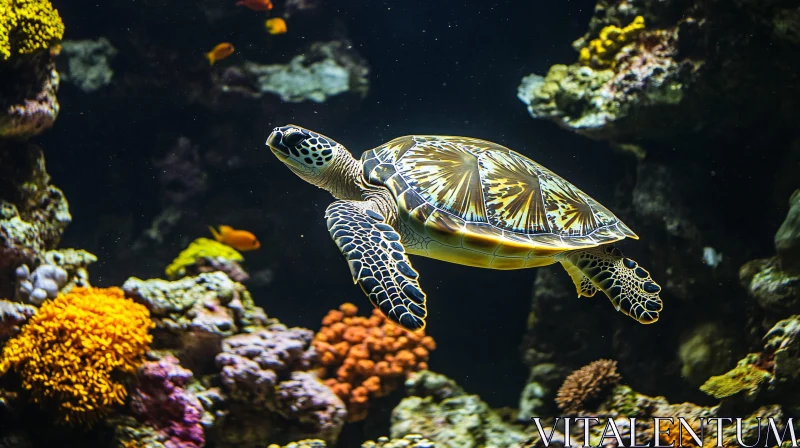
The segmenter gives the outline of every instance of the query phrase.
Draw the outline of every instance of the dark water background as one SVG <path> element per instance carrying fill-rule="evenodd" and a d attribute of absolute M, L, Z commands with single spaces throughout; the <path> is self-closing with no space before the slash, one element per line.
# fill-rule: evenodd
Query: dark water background
<path fill-rule="evenodd" d="M 415 133 L 453 134 L 483 138 L 504 144 L 542 163 L 610 207 L 614 207 L 614 190 L 624 171 L 623 161 L 603 144 L 570 133 L 549 122 L 532 120 L 515 93 L 521 78 L 532 72 L 544 74 L 551 64 L 573 62 L 577 56 L 569 43 L 583 34 L 596 1 L 341 1 L 327 10 L 346 26 L 349 38 L 371 66 L 369 94 L 360 106 L 338 106 L 336 100 L 322 105 L 284 105 L 278 114 L 283 122 L 257 122 L 263 116 L 244 110 L 225 116 L 176 102 L 174 87 L 152 86 L 152 90 L 133 98 L 86 95 L 64 84 L 59 95 L 62 111 L 54 128 L 35 140 L 47 149 L 49 173 L 69 199 L 74 220 L 66 233 L 61 246 L 86 248 L 102 260 L 90 270 L 98 286 L 120 285 L 128 276 L 161 277 L 164 266 L 133 256 L 119 256 L 120 244 L 143 231 L 160 209 L 153 161 L 166 147 L 165 136 L 185 135 L 204 150 L 215 144 L 206 140 L 208 129 L 221 120 L 237 120 L 235 157 L 246 157 L 248 163 L 232 169 L 210 169 L 209 196 L 219 193 L 217 209 L 240 209 L 228 223 L 211 213 L 201 212 L 202 225 L 224 223 L 255 231 L 263 241 L 260 252 L 246 254 L 248 270 L 272 268 L 275 280 L 266 287 L 251 289 L 258 304 L 287 324 L 317 329 L 323 314 L 347 300 L 368 311 L 368 302 L 351 280 L 345 263 L 325 230 L 322 215 L 332 197 L 294 177 L 269 152 L 263 143 L 272 128 L 290 121 L 322 132 L 346 145 L 356 155 L 396 136 Z M 417 258 L 412 261 L 421 274 L 421 283 L 429 295 L 429 332 L 438 343 L 430 368 L 455 378 L 468 392 L 477 393 L 492 406 L 516 406 L 527 375 L 518 351 L 530 306 L 533 271 L 488 271 Z M 83 1 L 53 1 L 68 25 L 67 39 L 92 38 L 110 33 L 142 33 L 187 52 L 201 53 L 219 40 L 247 39 L 244 32 L 185 29 L 179 6 L 171 5 L 162 15 L 156 5 L 143 6 L 159 16 L 125 17 L 114 5 Z M 112 41 L 121 51 L 113 63 L 116 70 L 157 74 L 175 67 L 144 64 L 129 57 L 131 49 Z M 295 53 L 273 47 L 268 62 L 285 62 Z M 306 29 L 294 27 L 285 39 L 293 45 L 303 42 Z M 237 43 L 245 57 L 259 51 Z M 636 255 L 636 242 L 624 242 L 622 247 Z M 624 318 L 612 312 L 598 318 Z M 182 235 L 192 239 L 206 234 Z"/>

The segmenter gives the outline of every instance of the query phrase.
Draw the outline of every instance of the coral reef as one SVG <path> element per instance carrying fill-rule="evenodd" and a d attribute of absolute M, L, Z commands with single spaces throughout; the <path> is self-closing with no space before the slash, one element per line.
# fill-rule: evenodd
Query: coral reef
<path fill-rule="evenodd" d="M 286 445 L 271 444 L 266 447 L 268 448 L 325 448 L 327 447 L 326 443 L 322 440 L 318 439 L 305 439 L 296 442 L 292 442 Z"/>
<path fill-rule="evenodd" d="M 224 339 L 222 343 L 222 353 L 216 356 L 216 362 L 221 371 L 221 380 L 231 398 L 247 403 L 255 407 L 266 408 L 268 401 L 273 399 L 278 376 L 294 370 L 310 370 L 315 363 L 316 353 L 309 347 L 314 334 L 309 330 L 298 328 L 289 329 L 282 325 L 273 325 L 267 328 L 261 328 L 252 333 L 236 335 Z"/>
<path fill-rule="evenodd" d="M 399 387 L 410 372 L 426 369 L 429 352 L 435 348 L 434 339 L 421 333 L 411 333 L 388 322 L 378 309 L 374 309 L 371 318 L 357 316 L 357 306 L 346 302 L 337 310 L 331 310 L 323 320 L 323 326 L 314 338 L 314 346 L 319 354 L 321 362 L 325 369 L 326 384 L 348 404 L 348 421 L 357 421 L 366 418 L 370 399 L 386 395 Z"/>
<path fill-rule="evenodd" d="M 233 248 L 227 245 L 208 238 L 198 238 L 179 254 L 177 258 L 166 268 L 165 272 L 168 278 L 175 280 L 190 275 L 195 275 L 205 271 L 202 269 L 209 269 L 213 266 L 237 266 L 238 270 L 243 272 L 238 264 L 244 260 L 243 256 Z M 235 276 L 229 276 L 236 281 Z M 235 269 L 231 268 L 230 270 L 235 272 Z"/>
<path fill-rule="evenodd" d="M 46 299 L 56 297 L 59 292 L 67 292 L 74 287 L 90 287 L 87 270 L 88 265 L 98 260 L 94 255 L 82 250 L 68 249 L 60 249 L 46 252 L 43 257 L 44 261 L 32 273 L 27 265 L 23 264 L 15 270 L 15 301 L 32 304 L 38 306 Z"/>
<path fill-rule="evenodd" d="M 62 42 L 62 50 L 59 57 L 66 60 L 66 67 L 60 69 L 61 80 L 74 85 L 86 93 L 94 92 L 110 84 L 114 73 L 109 64 L 110 60 L 116 56 L 117 51 L 106 38 L 102 37 L 96 40 L 70 40 Z"/>
<path fill-rule="evenodd" d="M 61 289 L 67 283 L 67 272 L 63 269 L 59 267 L 47 264 L 42 264 L 31 273 L 27 265 L 22 265 L 16 269 L 15 273 L 17 286 L 15 299 L 20 302 L 32 304 L 38 306 L 42 304 L 48 298 L 52 299 L 56 297 Z"/>
<path fill-rule="evenodd" d="M 242 285 L 233 281 L 222 272 L 213 272 L 171 282 L 159 279 L 143 280 L 131 277 L 121 286 L 127 296 L 147 307 L 156 326 L 154 332 L 155 343 L 154 348 L 174 350 L 184 366 L 195 372 L 207 370 L 213 363 L 213 359 L 221 350 L 221 342 L 223 338 L 245 331 L 249 328 L 265 325 L 270 322 L 262 309 L 255 306 L 249 293 Z"/>
<path fill-rule="evenodd" d="M 454 382 L 437 374 L 425 372 L 410 377 L 405 385 L 417 395 L 404 398 L 392 413 L 391 437 L 398 438 L 415 434 L 421 435 L 439 446 L 468 448 L 489 447 L 508 447 L 517 446 L 526 436 L 524 428 L 505 421 L 500 413 L 492 409 L 476 395 L 464 394 Z M 436 397 L 447 397 L 440 400 Z"/>
<path fill-rule="evenodd" d="M 308 50 L 293 58 L 288 64 L 262 65 L 254 63 L 246 63 L 240 68 L 232 67 L 225 72 L 219 82 L 224 92 L 237 92 L 256 97 L 266 93 L 278 95 L 282 101 L 293 102 L 312 101 L 318 103 L 324 102 L 330 97 L 350 92 L 361 97 L 365 96 L 369 87 L 368 79 L 369 69 L 364 59 L 353 50 L 352 45 L 345 41 L 330 41 L 311 44 Z"/>
<path fill-rule="evenodd" d="M 755 366 L 752 359 L 754 357 L 749 357 L 739 362 L 736 368 L 722 375 L 711 377 L 699 388 L 704 392 L 713 397 L 719 399 L 727 398 L 743 392 L 749 397 L 755 397 L 761 387 L 771 379 L 770 373 L 762 369 Z"/>
<path fill-rule="evenodd" d="M 36 312 L 36 308 L 32 306 L 0 299 L 0 343 L 16 335 L 20 329 Z"/>
<path fill-rule="evenodd" d="M 0 7 L 3 14 L 0 18 L 0 57 L 6 60 L 17 54 L 26 55 L 42 49 L 48 49 L 53 45 L 59 43 L 63 36 L 64 30 L 64 25 L 58 13 L 48 0 L 4 0 Z"/>
<path fill-rule="evenodd" d="M 345 421 L 346 413 L 344 403 L 312 373 L 306 371 L 316 366 L 316 354 L 311 346 L 313 335 L 311 331 L 299 328 L 289 329 L 279 323 L 265 328 L 261 328 L 251 333 L 232 336 L 222 340 L 222 352 L 216 358 L 216 362 L 221 371 L 220 378 L 226 392 L 232 399 L 245 405 L 252 410 L 273 411 L 289 422 L 294 422 L 290 439 L 312 436 L 331 442 L 335 441 Z"/>
<path fill-rule="evenodd" d="M 360 446 L 363 448 L 435 448 L 436 446 L 433 442 L 419 435 L 414 434 L 410 434 L 401 438 L 391 439 L 387 437 L 381 437 L 376 441 L 367 441 Z"/>
<path fill-rule="evenodd" d="M 38 147 L 22 142 L 0 142 L 0 278 L 14 279 L 16 268 L 24 264 L 33 268 L 44 261 L 43 256 L 46 251 L 53 248 L 59 243 L 62 233 L 71 220 L 67 202 L 61 190 L 49 184 L 50 178 L 45 169 L 43 152 Z M 0 283 L 0 297 L 14 297 L 13 282 Z"/>
<path fill-rule="evenodd" d="M 524 79 L 518 93 L 534 118 L 549 118 L 562 126 L 586 136 L 623 142 L 674 141 L 698 131 L 725 138 L 724 133 L 739 134 L 764 122 L 761 112 L 792 101 L 782 101 L 777 96 L 796 92 L 797 86 L 786 77 L 798 67 L 795 61 L 785 61 L 780 55 L 789 49 L 789 42 L 771 42 L 769 36 L 777 28 L 773 22 L 765 27 L 764 12 L 775 8 L 762 8 L 757 15 L 750 12 L 761 7 L 746 6 L 746 0 L 731 8 L 713 3 L 673 2 L 642 2 L 636 3 L 599 0 L 587 33 L 572 44 L 579 53 L 578 62 L 571 65 L 554 65 L 545 77 L 532 75 Z M 771 126 L 784 127 L 789 123 L 779 119 Z M 757 86 L 751 79 L 761 79 Z"/>
<path fill-rule="evenodd" d="M 603 393 L 620 381 L 621 377 L 616 370 L 617 361 L 601 359 L 593 362 L 575 371 L 567 377 L 559 390 L 555 399 L 559 408 L 570 414 L 576 414 L 591 407 L 592 401 L 602 397 Z"/>
<path fill-rule="evenodd" d="M 635 41 L 639 34 L 645 27 L 645 21 L 643 16 L 638 16 L 628 25 L 621 28 L 615 25 L 609 25 L 603 28 L 600 32 L 598 38 L 591 40 L 586 47 L 579 49 L 579 61 L 594 68 L 612 67 L 616 65 L 614 57 L 620 50 L 624 46 Z"/>
<path fill-rule="evenodd" d="M 192 372 L 180 366 L 177 358 L 168 355 L 158 361 L 149 361 L 143 364 L 139 370 L 139 383 L 131 395 L 131 407 L 133 414 L 146 424 L 154 428 L 160 435 L 159 440 L 167 448 L 202 448 L 206 442 L 201 420 L 204 410 L 196 396 L 186 390 L 186 385 L 192 377 Z"/>
<path fill-rule="evenodd" d="M 4 346 L 0 363 L 0 374 L 13 370 L 19 374 L 24 389 L 30 392 L 34 402 L 55 409 L 58 422 L 92 424 L 109 412 L 112 406 L 122 404 L 127 394 L 126 387 L 115 379 L 120 375 L 132 375 L 140 365 L 152 339 L 149 332 L 153 325 L 145 307 L 124 298 L 122 290 L 116 288 L 75 288 L 70 292 L 45 303 L 23 328 L 19 334 Z"/>

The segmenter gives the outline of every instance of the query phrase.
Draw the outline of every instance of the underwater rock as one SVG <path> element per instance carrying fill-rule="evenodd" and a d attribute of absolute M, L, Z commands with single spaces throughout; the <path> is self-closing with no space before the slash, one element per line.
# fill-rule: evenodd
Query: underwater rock
<path fill-rule="evenodd" d="M 733 356 L 736 341 L 731 339 L 720 324 L 716 322 L 709 322 L 688 328 L 681 336 L 681 341 L 678 350 L 678 357 L 682 363 L 681 376 L 693 386 L 699 386 L 710 377 L 724 372 L 734 361 Z"/>
<path fill-rule="evenodd" d="M 221 380 L 231 398 L 244 402 L 256 408 L 265 408 L 274 398 L 275 388 L 279 375 L 285 375 L 294 370 L 309 370 L 316 361 L 316 354 L 311 345 L 314 333 L 304 328 L 288 328 L 281 324 L 275 324 L 265 328 L 260 328 L 252 333 L 237 335 L 226 338 L 222 341 L 222 352 L 216 356 L 216 364 L 221 370 Z"/>
<path fill-rule="evenodd" d="M 91 286 L 88 274 L 88 266 L 98 260 L 96 256 L 82 249 L 75 249 L 65 248 L 49 251 L 44 254 L 45 263 L 49 265 L 58 267 L 65 270 L 67 274 L 67 278 L 66 285 L 61 288 L 61 292 L 68 291 L 74 287 L 87 287 Z"/>
<path fill-rule="evenodd" d="M 453 397 L 465 395 L 465 392 L 455 381 L 444 375 L 433 372 L 429 370 L 424 370 L 419 372 L 411 373 L 404 384 L 407 394 L 413 396 L 432 397 L 437 401 L 441 401 Z"/>
<path fill-rule="evenodd" d="M 552 415 L 555 411 L 555 398 L 558 386 L 563 383 L 564 380 L 571 371 L 569 368 L 552 363 L 537 363 L 531 367 L 527 382 L 520 396 L 518 416 L 518 421 L 523 422 L 528 422 L 532 416 Z"/>
<path fill-rule="evenodd" d="M 50 178 L 45 169 L 45 162 L 42 150 L 26 142 L 0 142 L 0 278 L 13 279 L 17 268 L 23 264 L 30 267 L 37 266 L 44 261 L 45 252 L 58 244 L 64 230 L 71 220 L 67 202 L 62 191 L 49 184 Z M 14 297 L 14 281 L 0 282 L 0 297 Z"/>
<path fill-rule="evenodd" d="M 61 69 L 61 80 L 74 85 L 86 93 L 90 93 L 110 84 L 114 73 L 109 64 L 109 60 L 116 56 L 117 51 L 105 37 L 101 37 L 95 40 L 68 40 L 62 42 L 62 51 L 58 58 L 66 59 L 66 69 Z"/>
<path fill-rule="evenodd" d="M 291 373 L 290 379 L 279 383 L 276 388 L 275 410 L 283 417 L 290 422 L 297 422 L 297 428 L 291 431 L 295 437 L 315 437 L 332 442 L 336 440 L 347 418 L 347 411 L 344 404 L 334 392 L 319 380 L 315 373 L 296 371 Z"/>
<path fill-rule="evenodd" d="M 28 319 L 36 313 L 36 308 L 32 306 L 0 299 L 0 342 L 4 341 L 18 334 L 20 327 L 26 323 Z"/>
<path fill-rule="evenodd" d="M 204 410 L 199 400 L 184 387 L 192 378 L 192 372 L 180 366 L 177 358 L 169 355 L 158 361 L 149 361 L 139 368 L 139 381 L 131 396 L 131 407 L 133 414 L 143 422 L 156 430 L 159 435 L 158 439 L 168 448 L 202 448 L 205 443 L 204 431 L 201 422 Z"/>
<path fill-rule="evenodd" d="M 282 445 L 272 444 L 268 445 L 267 448 L 325 448 L 327 447 L 326 443 L 322 440 L 318 439 L 304 439 L 281 446 Z"/>
<path fill-rule="evenodd" d="M 49 53 L 36 53 L 13 58 L 8 61 L 0 61 L 0 130 L 0 138 L 27 138 L 38 134 L 52 126 L 59 112 L 59 106 L 56 96 L 60 80 L 59 75 Z"/>
<path fill-rule="evenodd" d="M 275 321 L 269 319 L 261 308 L 255 306 L 249 293 L 244 286 L 233 281 L 222 272 L 213 272 L 171 282 L 159 279 L 143 280 L 131 277 L 121 286 L 127 296 L 147 307 L 156 326 L 154 333 L 155 348 L 176 350 L 182 364 L 196 373 L 210 366 L 214 356 L 222 350 L 221 344 L 223 338 L 245 331 L 249 328 L 263 326 Z M 206 364 L 201 367 L 197 363 Z"/>
<path fill-rule="evenodd" d="M 391 437 L 396 438 L 416 434 L 423 436 L 438 445 L 456 448 L 502 448 L 515 446 L 527 437 L 524 429 L 504 420 L 500 413 L 492 409 L 476 395 L 458 394 L 439 401 L 433 396 L 411 396 L 403 399 L 392 413 Z M 454 382 L 439 379 L 435 383 L 448 385 L 448 389 L 455 391 Z M 428 375 L 415 377 L 420 381 L 427 381 Z"/>
<path fill-rule="evenodd" d="M 766 385 L 772 377 L 770 373 L 756 366 L 759 356 L 751 354 L 746 358 L 739 362 L 736 367 L 723 375 L 713 376 L 706 381 L 700 388 L 700 390 L 715 398 L 720 399 L 728 398 L 741 393 L 747 400 L 752 401 L 756 396 L 762 387 Z"/>
<path fill-rule="evenodd" d="M 552 65 L 546 76 L 532 75 L 524 78 L 517 94 L 534 118 L 550 119 L 563 127 L 588 137 L 626 142 L 646 140 L 677 143 L 686 136 L 701 132 L 713 137 L 731 138 L 736 135 L 744 135 L 764 124 L 779 129 L 788 129 L 790 121 L 776 116 L 785 114 L 780 104 L 797 111 L 798 86 L 791 79 L 799 64 L 781 56 L 796 39 L 800 13 L 790 7 L 779 6 L 777 2 L 754 0 L 737 0 L 738 8 L 711 2 L 644 1 L 640 2 L 621 2 L 599 0 L 587 33 L 572 44 L 579 56 L 573 65 Z M 606 64 L 596 64 L 591 56 L 598 36 L 612 34 L 623 39 L 621 46 L 604 56 Z M 633 24 L 639 16 L 643 16 L 644 28 L 627 34 L 622 32 Z M 751 6 L 770 2 L 769 7 Z M 617 42 L 609 38 L 601 42 Z M 763 119 L 767 115 L 776 119 Z"/>
<path fill-rule="evenodd" d="M 409 434 L 402 438 L 390 439 L 387 437 L 381 437 L 376 441 L 368 441 L 362 444 L 360 448 L 435 448 L 436 444 L 429 440 L 417 434 Z"/>
<path fill-rule="evenodd" d="M 749 402 L 775 402 L 792 407 L 800 396 L 798 392 L 800 383 L 800 314 L 780 321 L 771 328 L 762 339 L 763 347 L 761 353 L 750 353 L 738 362 L 735 368 L 722 375 L 710 378 L 700 389 L 716 398 L 740 397 Z"/>
<path fill-rule="evenodd" d="M 233 281 L 241 281 L 250 278 L 239 263 L 244 262 L 244 257 L 236 250 L 229 245 L 207 238 L 198 238 L 192 242 L 166 267 L 165 272 L 168 278 L 173 280 L 206 272 L 220 271 L 226 273 Z"/>
<path fill-rule="evenodd" d="M 234 420 L 223 419 L 218 429 L 226 444 L 235 445 L 258 446 L 277 438 L 292 440 L 308 437 L 319 438 L 331 443 L 335 442 L 347 418 L 347 412 L 343 402 L 309 370 L 317 366 L 316 354 L 311 344 L 314 334 L 310 330 L 299 328 L 288 328 L 281 324 L 274 324 L 264 328 L 260 328 L 251 333 L 232 336 L 224 339 L 222 343 L 222 352 L 216 356 L 216 364 L 221 369 L 220 379 L 226 394 L 231 400 L 229 414 Z M 246 429 L 243 420 L 259 427 L 257 431 Z"/>
<path fill-rule="evenodd" d="M 796 398 L 800 383 L 800 314 L 778 322 L 764 337 L 764 349 L 761 356 L 772 361 L 772 371 L 774 379 L 769 387 L 782 395 L 788 391 L 793 392 L 790 397 Z"/>
<path fill-rule="evenodd" d="M 796 190 L 790 199 L 790 206 L 787 216 L 776 233 L 774 239 L 777 256 L 767 259 L 752 260 L 741 267 L 739 272 L 741 283 L 762 309 L 777 313 L 782 317 L 787 314 L 800 313 L 800 266 L 800 190 Z"/>
<path fill-rule="evenodd" d="M 740 277 L 743 285 L 748 292 L 756 301 L 761 308 L 783 315 L 800 312 L 800 276 L 792 276 L 781 269 L 780 260 L 776 257 L 769 259 L 762 259 L 750 261 L 740 268 Z"/>
<path fill-rule="evenodd" d="M 330 97 L 350 92 L 364 98 L 369 88 L 368 74 L 369 70 L 367 63 L 354 49 L 351 43 L 345 41 L 315 42 L 306 51 L 295 57 L 287 64 L 261 65 L 249 62 L 244 64 L 241 68 L 228 68 L 220 81 L 224 92 L 237 91 L 256 97 L 266 93 L 271 93 L 279 96 L 284 102 L 295 102 L 310 101 L 322 103 Z"/>
<path fill-rule="evenodd" d="M 776 233 L 774 239 L 775 247 L 777 254 L 781 261 L 781 268 L 788 273 L 794 275 L 800 275 L 800 190 L 796 190 L 792 195 L 790 199 L 790 208 L 785 219 Z"/>

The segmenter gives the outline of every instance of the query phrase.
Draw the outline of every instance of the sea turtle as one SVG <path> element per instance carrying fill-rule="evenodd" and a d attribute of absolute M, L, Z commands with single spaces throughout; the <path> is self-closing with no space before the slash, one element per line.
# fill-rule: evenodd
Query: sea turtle
<path fill-rule="evenodd" d="M 329 233 L 347 260 L 352 275 L 374 306 L 380 309 L 389 320 L 409 330 L 418 332 L 426 326 L 426 296 L 419 284 L 419 276 L 406 255 L 412 254 L 475 267 L 506 270 L 543 266 L 560 262 L 574 281 L 579 296 L 592 297 L 599 289 L 609 297 L 616 309 L 644 324 L 656 322 L 662 309 L 660 289 L 648 272 L 610 243 L 637 235 L 605 207 L 545 167 L 499 144 L 468 137 L 426 135 L 403 136 L 363 153 L 359 161 L 342 145 L 323 135 L 295 125 L 274 128 L 266 143 L 277 158 L 302 179 L 330 192 L 336 199 L 325 211 Z"/>

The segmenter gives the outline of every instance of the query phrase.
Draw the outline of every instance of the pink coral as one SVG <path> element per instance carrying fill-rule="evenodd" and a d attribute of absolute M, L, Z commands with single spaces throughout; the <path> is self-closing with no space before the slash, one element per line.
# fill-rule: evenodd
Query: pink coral
<path fill-rule="evenodd" d="M 133 412 L 140 420 L 161 432 L 166 440 L 163 444 L 168 448 L 202 448 L 206 441 L 201 421 L 203 410 L 198 398 L 184 388 L 192 376 L 192 372 L 181 367 L 177 358 L 169 355 L 158 361 L 146 362 L 139 371 L 140 383 L 132 395 L 131 407 Z"/>

